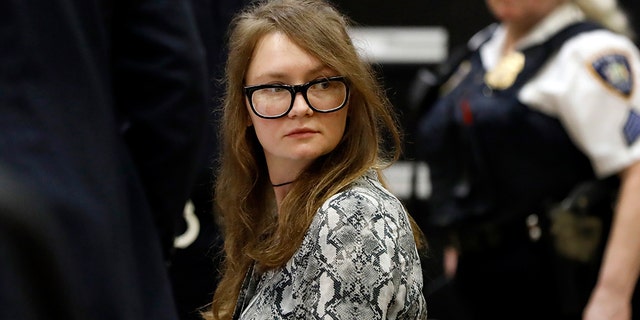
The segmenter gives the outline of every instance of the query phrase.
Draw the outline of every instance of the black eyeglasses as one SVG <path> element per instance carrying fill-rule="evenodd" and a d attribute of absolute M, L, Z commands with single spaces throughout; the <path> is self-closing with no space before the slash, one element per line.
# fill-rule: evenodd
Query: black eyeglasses
<path fill-rule="evenodd" d="M 348 101 L 349 91 L 346 78 L 342 76 L 336 76 L 327 78 L 317 79 L 304 84 L 298 85 L 267 84 L 244 87 L 244 91 L 249 101 L 252 111 L 261 118 L 272 119 L 283 117 L 289 113 L 293 106 L 296 94 L 300 92 L 310 108 L 317 112 L 324 113 L 328 113 L 336 111 L 344 107 Z"/>

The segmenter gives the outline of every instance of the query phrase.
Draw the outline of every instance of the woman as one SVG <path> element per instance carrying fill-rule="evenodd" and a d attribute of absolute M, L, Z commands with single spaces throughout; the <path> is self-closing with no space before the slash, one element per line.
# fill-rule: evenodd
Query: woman
<path fill-rule="evenodd" d="M 426 314 L 419 254 L 420 233 L 397 198 L 385 189 L 380 171 L 399 156 L 399 135 L 392 109 L 369 66 L 360 58 L 347 33 L 347 19 L 327 3 L 319 0 L 276 0 L 257 2 L 236 16 L 232 24 L 226 73 L 226 92 L 222 122 L 223 150 L 215 195 L 224 230 L 225 256 L 223 274 L 207 317 L 213 319 L 321 319 L 425 319 Z"/>
<path fill-rule="evenodd" d="M 630 34 L 625 17 L 614 1 L 584 0 L 486 0 L 488 7 L 499 22 L 473 36 L 469 43 L 470 53 L 445 85 L 446 92 L 420 122 L 420 133 L 424 156 L 431 169 L 432 198 L 434 221 L 445 221 L 454 232 L 459 258 L 455 273 L 455 284 L 470 313 L 480 318 L 557 319 L 630 319 L 631 301 L 640 268 L 640 234 L 636 230 L 640 220 L 640 197 L 635 196 L 640 186 L 640 97 L 637 93 L 640 67 L 638 50 L 626 35 Z M 545 214 L 554 203 L 559 203 L 585 181 L 614 181 L 620 176 L 619 196 L 610 232 L 606 229 L 607 209 L 585 218 L 555 211 L 550 217 Z M 581 275 L 570 270 L 589 272 L 594 268 L 593 276 L 577 282 Z M 607 243 L 601 261 L 597 254 L 599 243 Z M 575 229 L 565 227 L 580 224 L 585 232 L 572 233 Z M 551 241 L 558 254 L 551 254 L 546 240 Z M 495 294 L 483 294 L 488 286 Z"/>

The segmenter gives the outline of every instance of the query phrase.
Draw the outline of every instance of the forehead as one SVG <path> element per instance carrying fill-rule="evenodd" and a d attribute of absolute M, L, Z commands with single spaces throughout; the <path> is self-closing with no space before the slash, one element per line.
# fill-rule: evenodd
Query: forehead
<path fill-rule="evenodd" d="M 246 77 L 248 81 L 265 79 L 266 80 L 275 78 L 292 79 L 304 78 L 329 72 L 331 69 L 326 66 L 323 62 L 296 44 L 287 36 L 280 32 L 271 32 L 261 37 L 258 41 L 253 52 L 247 72 Z"/>

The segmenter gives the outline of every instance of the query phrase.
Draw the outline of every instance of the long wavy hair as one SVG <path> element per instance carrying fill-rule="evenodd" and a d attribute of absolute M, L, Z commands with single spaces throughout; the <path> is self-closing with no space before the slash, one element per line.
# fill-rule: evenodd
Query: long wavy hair
<path fill-rule="evenodd" d="M 216 212 L 219 216 L 224 236 L 224 257 L 222 274 L 210 308 L 202 315 L 208 319 L 227 319 L 231 318 L 245 274 L 254 261 L 259 272 L 281 267 L 290 259 L 301 244 L 304 236 L 316 212 L 326 200 L 372 168 L 379 171 L 397 160 L 400 154 L 401 134 L 393 108 L 378 80 L 375 70 L 360 56 L 347 31 L 352 22 L 331 4 L 322 0 L 268 0 L 254 2 L 236 15 L 232 21 L 228 41 L 228 57 L 225 73 L 225 91 L 220 130 L 222 146 L 215 190 Z M 252 126 L 247 126 L 249 116 L 243 92 L 244 80 L 256 44 L 263 36 L 273 32 L 281 32 L 306 51 L 349 80 L 350 93 L 347 125 L 342 139 L 333 151 L 317 159 L 302 172 L 283 200 L 280 211 L 276 213 L 274 193 L 270 183 L 263 151 Z M 423 247 L 422 233 L 410 217 L 418 247 Z"/>

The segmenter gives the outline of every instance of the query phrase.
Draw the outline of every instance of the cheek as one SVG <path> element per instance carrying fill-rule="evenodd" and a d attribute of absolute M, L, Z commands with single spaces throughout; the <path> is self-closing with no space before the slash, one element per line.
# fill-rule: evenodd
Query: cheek
<path fill-rule="evenodd" d="M 348 120 L 347 115 L 347 110 L 346 108 L 340 111 L 340 113 L 335 115 L 336 117 L 331 121 L 330 130 L 335 141 L 338 142 L 341 140 L 346 130 L 346 124 Z"/>
<path fill-rule="evenodd" d="M 274 140 L 275 134 L 273 133 L 277 132 L 277 121 L 270 120 L 266 120 L 258 117 L 253 114 L 250 119 L 257 137 L 260 143 L 264 148 L 269 146 Z"/>

